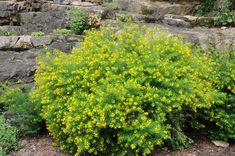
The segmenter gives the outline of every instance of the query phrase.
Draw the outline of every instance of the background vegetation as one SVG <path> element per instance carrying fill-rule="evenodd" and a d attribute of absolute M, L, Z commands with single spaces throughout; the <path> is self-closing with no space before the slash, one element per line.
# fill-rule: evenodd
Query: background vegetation
<path fill-rule="evenodd" d="M 235 21 L 235 1 L 233 0 L 203 0 L 200 5 L 197 14 L 199 15 L 203 15 L 203 16 L 207 15 L 209 16 L 213 16 L 217 17 L 217 25 L 228 25 Z"/>

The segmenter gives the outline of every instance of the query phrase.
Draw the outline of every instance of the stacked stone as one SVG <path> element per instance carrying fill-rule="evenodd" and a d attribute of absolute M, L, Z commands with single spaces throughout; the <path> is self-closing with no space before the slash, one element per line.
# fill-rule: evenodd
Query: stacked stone
<path fill-rule="evenodd" d="M 88 2 L 92 3 L 101 4 L 103 3 L 103 0 L 53 0 L 54 3 L 67 5 L 71 4 L 75 2 L 75 3 L 79 4 L 83 2 Z"/>

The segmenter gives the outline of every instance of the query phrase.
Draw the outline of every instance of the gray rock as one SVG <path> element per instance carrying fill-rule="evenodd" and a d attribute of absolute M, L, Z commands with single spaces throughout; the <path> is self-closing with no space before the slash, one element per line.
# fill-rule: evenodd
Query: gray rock
<path fill-rule="evenodd" d="M 14 51 L 0 51 L 0 82 L 2 82 L 6 80 L 10 81 L 14 81 L 23 80 L 23 81 L 28 83 L 33 81 L 33 76 L 35 69 L 36 63 L 35 58 L 36 60 L 36 55 L 31 51 L 26 51 L 18 53 L 17 53 Z"/>
<path fill-rule="evenodd" d="M 33 46 L 33 47 L 37 48 L 35 47 L 40 47 L 44 45 L 50 45 L 52 41 L 51 37 L 49 36 L 36 37 L 32 36 L 34 37 L 31 37 L 31 42 Z"/>
<path fill-rule="evenodd" d="M 129 11 L 138 14 L 151 15 L 155 17 L 153 18 L 160 19 L 166 14 L 167 14 L 186 15 L 191 13 L 195 10 L 195 6 L 198 4 L 194 2 L 186 3 L 175 3 L 164 1 L 158 1 L 140 0 L 113 0 L 113 2 L 117 4 L 120 9 Z"/>
<path fill-rule="evenodd" d="M 54 3 L 67 5 L 71 4 L 72 0 L 53 0 Z"/>
<path fill-rule="evenodd" d="M 31 36 L 20 36 L 19 40 L 18 40 L 14 46 L 14 49 L 23 50 L 30 49 L 32 46 L 31 40 Z"/>
<path fill-rule="evenodd" d="M 176 27 L 165 25 L 163 25 L 159 24 L 158 27 L 161 30 L 166 30 L 175 35 L 182 35 L 185 39 L 185 40 L 201 46 L 205 49 L 213 48 L 216 50 L 226 52 L 229 45 L 232 45 L 235 50 L 235 28 L 233 28 L 222 30 L 219 28 L 209 28 L 211 29 L 198 27 L 192 28 L 186 28 Z M 149 24 L 150 27 L 154 26 L 153 24 Z"/>
<path fill-rule="evenodd" d="M 213 140 L 212 142 L 215 146 L 222 147 L 226 148 L 229 147 L 229 143 L 222 141 Z"/>
<path fill-rule="evenodd" d="M 11 44 L 11 37 L 1 36 L 0 39 L 0 49 L 9 49 Z"/>
<path fill-rule="evenodd" d="M 180 19 L 179 19 L 168 17 L 164 17 L 163 22 L 163 23 L 174 26 L 181 27 L 191 27 L 191 24 L 190 23 L 185 21 L 186 20 Z"/>
<path fill-rule="evenodd" d="M 214 25 L 214 18 L 208 17 L 199 17 L 188 15 L 183 16 L 179 15 L 168 14 L 164 15 L 162 22 L 165 24 L 167 24 L 172 26 L 183 27 L 188 27 L 186 28 L 200 26 L 205 26 L 209 27 Z"/>
<path fill-rule="evenodd" d="M 3 49 L 7 50 L 10 49 L 14 49 L 15 46 L 17 41 L 19 40 L 19 37 L 17 36 L 3 36 L 1 37 L 0 38 L 0 50 L 5 50 Z"/>

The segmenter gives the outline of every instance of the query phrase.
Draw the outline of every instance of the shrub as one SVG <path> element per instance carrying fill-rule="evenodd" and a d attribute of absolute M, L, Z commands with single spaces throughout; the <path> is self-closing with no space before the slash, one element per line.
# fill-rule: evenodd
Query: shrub
<path fill-rule="evenodd" d="M 213 15 L 218 18 L 215 24 L 222 25 L 226 25 L 231 24 L 234 20 L 235 22 L 235 11 L 233 7 L 235 3 L 234 4 L 234 0 L 226 0 L 222 1 L 218 0 L 203 0 L 199 6 L 197 13 L 199 15 L 209 15 L 207 14 Z"/>
<path fill-rule="evenodd" d="M 216 89 L 218 89 L 223 95 L 220 100 L 217 100 L 215 104 L 208 110 L 203 110 L 203 114 L 201 114 L 201 116 L 200 120 L 204 120 L 204 124 L 211 125 L 206 127 L 209 132 L 212 139 L 224 140 L 225 141 L 231 140 L 235 140 L 235 69 L 235 51 L 229 51 L 226 53 L 222 53 L 214 52 L 212 56 L 215 63 L 214 71 L 211 77 L 213 83 Z"/>
<path fill-rule="evenodd" d="M 38 32 L 32 32 L 32 34 L 30 35 L 37 37 L 45 36 L 45 33 L 40 31 Z"/>
<path fill-rule="evenodd" d="M 86 22 L 85 10 L 81 8 L 77 8 L 73 7 L 75 8 L 71 8 L 70 12 L 69 10 L 70 24 L 71 28 L 75 34 L 81 34 L 85 28 Z"/>
<path fill-rule="evenodd" d="M 1 156 L 5 156 L 6 154 L 9 150 L 13 150 L 17 148 L 17 145 L 18 133 L 17 129 L 9 124 L 1 115 L 0 118 L 0 154 Z"/>
<path fill-rule="evenodd" d="M 217 12 L 218 20 L 219 24 L 225 25 L 230 24 L 234 21 L 235 21 L 235 10 L 233 10 L 231 9 L 232 5 L 232 1 L 230 0 L 225 0 L 218 13 Z M 235 1 L 234 2 L 235 4 Z"/>
<path fill-rule="evenodd" d="M 37 132 L 40 128 L 41 119 L 39 115 L 39 112 L 37 108 L 39 106 L 35 103 L 32 103 L 32 101 L 30 98 L 29 93 L 31 90 L 29 86 L 25 85 L 25 86 L 21 88 L 17 87 L 16 88 L 10 87 L 5 84 L 0 89 L 0 103 L 4 103 L 3 104 L 6 110 L 8 110 L 9 114 L 9 122 L 13 125 L 19 128 L 22 135 L 27 134 L 32 134 Z"/>
<path fill-rule="evenodd" d="M 184 131 L 190 124 L 194 116 L 198 110 L 209 108 L 213 105 L 213 100 L 219 97 L 219 93 L 213 88 L 208 78 L 213 70 L 213 63 L 209 58 L 201 54 L 193 53 L 189 44 L 183 42 L 181 37 L 176 38 L 165 32 L 160 32 L 155 28 L 147 29 L 134 24 L 129 24 L 129 26 L 124 25 L 117 33 L 111 28 L 106 28 L 102 27 L 100 31 L 90 30 L 81 48 L 75 50 L 70 54 L 66 54 L 56 51 L 53 55 L 50 51 L 45 56 L 41 56 L 38 62 L 39 66 L 35 74 L 36 88 L 33 93 L 33 99 L 40 100 L 43 118 L 46 120 L 47 127 L 53 137 L 61 148 L 74 152 L 78 155 L 86 152 L 95 154 L 100 153 L 111 155 L 122 155 L 149 154 L 154 147 L 163 144 L 168 138 L 174 142 L 170 143 L 176 148 L 180 146 L 187 146 L 193 141 L 185 135 Z"/>

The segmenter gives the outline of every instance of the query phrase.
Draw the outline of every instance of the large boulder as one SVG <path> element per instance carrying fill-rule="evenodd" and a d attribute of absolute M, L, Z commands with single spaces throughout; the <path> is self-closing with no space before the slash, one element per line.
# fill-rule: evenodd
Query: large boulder
<path fill-rule="evenodd" d="M 160 1 L 140 0 L 113 0 L 113 2 L 117 4 L 120 9 L 129 11 L 137 14 L 141 14 L 145 15 L 152 16 L 157 19 L 161 19 L 165 14 L 186 15 L 193 13 L 195 9 L 195 6 L 199 3 L 195 2 L 190 2 L 178 3 L 174 3 L 167 1 Z"/>

